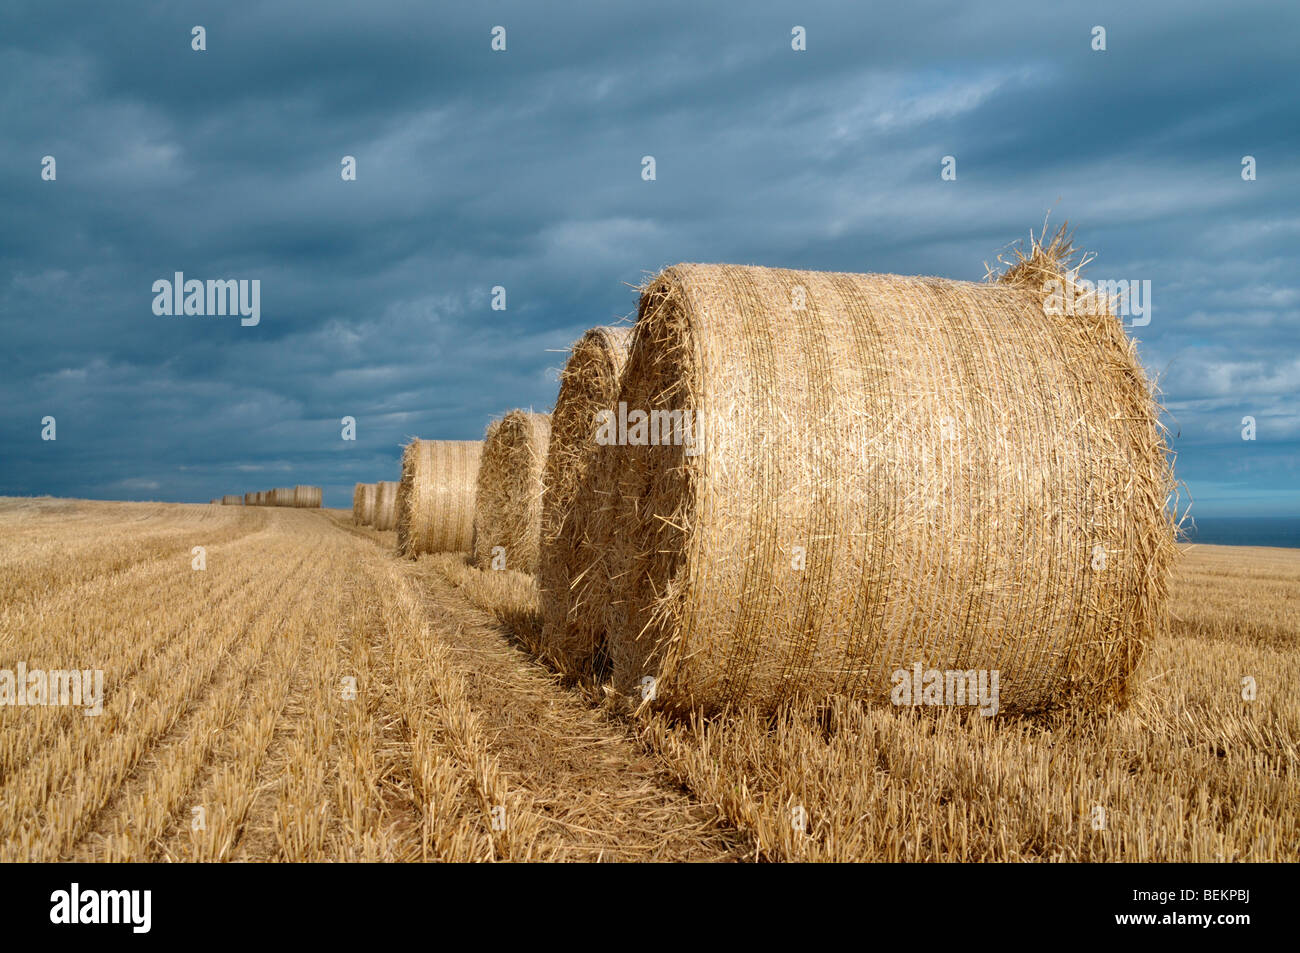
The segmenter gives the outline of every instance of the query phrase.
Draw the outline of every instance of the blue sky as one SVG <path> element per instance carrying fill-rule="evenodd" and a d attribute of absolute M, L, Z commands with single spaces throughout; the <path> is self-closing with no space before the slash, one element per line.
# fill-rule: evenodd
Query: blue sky
<path fill-rule="evenodd" d="M 636 284 L 666 265 L 688 259 L 982 279 L 985 262 L 1044 219 L 1072 222 L 1096 277 L 1151 280 L 1151 324 L 1134 330 L 1145 366 L 1159 378 L 1194 515 L 1300 516 L 1300 275 L 1300 112 L 1295 54 L 1300 6 L 1270 2 L 1028 4 L 659 3 L 497 3 L 7 4 L 0 13 L 0 319 L 0 493 L 184 501 L 293 483 L 323 484 L 328 505 L 349 506 L 353 482 L 397 478 L 399 447 L 409 436 L 479 438 L 489 417 L 516 406 L 550 409 L 563 348 L 587 328 L 633 312 Z M 260 279 L 262 320 L 154 316 L 152 283 L 180 271 L 192 278 Z M 339 439 L 342 416 L 358 419 L 356 442 Z M 357 181 L 341 180 L 341 156 L 357 157 Z M 942 156 L 957 158 L 957 180 L 940 180 Z M 57 441 L 39 439 L 44 416 L 57 418 Z M 507 310 L 490 309 L 491 288 L 507 288 Z M 207 51 L 191 50 L 193 25 L 205 26 Z M 807 51 L 791 50 L 793 26 L 806 28 Z M 506 27 L 506 51 L 490 50 L 495 25 Z M 641 179 L 644 155 L 656 157 L 656 181 Z M 43 156 L 55 156 L 57 179 L 41 179 Z M 1240 439 L 1245 415 L 1255 417 L 1257 440 Z M 1255 156 L 1257 180 L 1242 180 L 1244 155 Z M 1090 48 L 1096 25 L 1106 28 L 1106 52 Z"/>

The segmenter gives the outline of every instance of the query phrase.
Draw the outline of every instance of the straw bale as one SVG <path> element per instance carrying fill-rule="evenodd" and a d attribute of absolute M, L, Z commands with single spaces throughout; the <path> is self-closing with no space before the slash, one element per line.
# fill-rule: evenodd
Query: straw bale
<path fill-rule="evenodd" d="M 405 447 L 402 458 L 402 470 L 396 500 L 396 517 L 397 549 L 403 555 L 414 557 L 422 553 L 457 551 L 468 552 L 472 546 L 476 484 L 483 443 L 479 441 L 455 441 L 414 439 Z"/>
<path fill-rule="evenodd" d="M 473 554 L 475 563 L 482 569 L 493 568 L 494 550 L 504 549 L 504 568 L 529 573 L 536 572 L 540 542 L 543 478 L 550 432 L 550 415 L 515 410 L 489 425 L 485 438 L 476 483 Z"/>
<path fill-rule="evenodd" d="M 1093 313 L 1049 314 L 1043 303 L 1047 278 L 1072 279 L 1070 242 L 1060 232 L 1047 247 L 1035 241 L 995 283 L 686 263 L 668 269 L 646 285 L 618 400 L 630 411 L 691 411 L 698 452 L 688 452 L 689 423 L 676 444 L 598 446 L 592 459 L 584 516 L 583 563 L 572 579 L 576 616 L 593 628 L 580 637 L 604 646 L 617 690 L 671 709 L 715 710 L 740 703 L 769 708 L 791 697 L 842 694 L 889 702 L 898 670 L 998 670 L 1000 711 L 1122 704 L 1143 646 L 1162 626 L 1175 534 L 1168 507 L 1174 485 L 1154 392 L 1120 323 L 1104 304 Z"/>

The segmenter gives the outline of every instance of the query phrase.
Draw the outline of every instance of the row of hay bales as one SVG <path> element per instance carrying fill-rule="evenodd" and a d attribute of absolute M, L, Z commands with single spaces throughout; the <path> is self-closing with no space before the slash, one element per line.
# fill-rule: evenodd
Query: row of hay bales
<path fill-rule="evenodd" d="M 396 481 L 381 481 L 373 484 L 357 484 L 354 489 L 353 508 L 354 521 L 362 525 L 369 525 L 380 531 L 394 530 L 396 523 L 397 501 L 399 486 Z"/>
<path fill-rule="evenodd" d="M 298 485 L 293 487 L 284 487 L 266 491 L 250 492 L 243 495 L 226 495 L 212 502 L 227 505 L 262 506 L 281 506 L 307 508 L 321 508 L 323 495 L 322 488 L 317 486 Z"/>
<path fill-rule="evenodd" d="M 550 445 L 550 415 L 515 409 L 489 424 L 483 441 L 412 439 L 403 449 L 399 482 L 356 483 L 353 498 L 353 522 L 380 530 L 394 530 L 397 552 L 410 557 L 439 552 L 471 552 L 475 564 L 484 569 L 510 569 L 534 574 L 539 569 L 543 499 L 543 477 Z M 612 334 L 626 336 L 627 329 L 609 329 Z"/>
<path fill-rule="evenodd" d="M 531 573 L 538 569 L 542 512 L 542 479 L 550 438 L 550 415 L 514 410 L 489 425 L 484 441 L 414 439 L 402 450 L 400 482 L 356 483 L 353 500 L 354 522 L 381 530 L 395 530 L 397 552 L 410 557 L 433 552 L 471 552 L 479 568 L 508 568 Z"/>
<path fill-rule="evenodd" d="M 901 670 L 998 671 L 1000 711 L 1122 703 L 1142 647 L 1162 625 L 1175 531 L 1168 508 L 1173 479 L 1153 389 L 1109 304 L 1064 316 L 1044 307 L 1046 281 L 1075 281 L 1069 240 L 1061 231 L 1050 243 L 1033 242 L 993 283 L 719 265 L 677 265 L 644 286 L 634 328 L 593 328 L 571 349 L 552 416 L 514 410 L 489 426 L 483 443 L 417 440 L 405 447 L 399 484 L 358 485 L 353 505 L 357 522 L 396 528 L 400 552 L 467 551 L 480 568 L 535 572 L 541 594 L 544 655 L 567 675 L 613 681 L 615 691 L 671 709 L 713 711 L 743 705 L 769 709 L 797 696 L 847 695 L 887 703 Z M 651 440 L 633 438 L 637 412 L 650 422 Z"/>

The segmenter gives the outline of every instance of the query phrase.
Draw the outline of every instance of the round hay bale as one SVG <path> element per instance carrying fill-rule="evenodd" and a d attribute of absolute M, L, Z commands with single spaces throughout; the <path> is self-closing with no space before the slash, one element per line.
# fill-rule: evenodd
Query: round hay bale
<path fill-rule="evenodd" d="M 386 531 L 391 530 L 395 527 L 396 511 L 396 500 L 398 485 L 397 481 L 380 481 L 376 486 L 374 517 L 373 524 L 376 530 Z"/>
<path fill-rule="evenodd" d="M 575 541 L 588 536 L 582 522 L 588 510 L 575 504 L 589 462 L 596 449 L 596 415 L 614 408 L 631 338 L 631 327 L 601 327 L 590 330 L 574 345 L 560 379 L 559 393 L 551 419 L 551 433 L 544 474 L 543 510 L 538 571 L 545 652 L 564 670 L 579 671 L 587 667 L 596 648 L 593 629 L 571 617 L 570 583 L 581 573 L 581 556 Z"/>
<path fill-rule="evenodd" d="M 363 514 L 364 484 L 358 482 L 354 487 L 352 511 L 354 524 L 363 524 Z"/>
<path fill-rule="evenodd" d="M 483 444 L 479 441 L 451 441 L 414 439 L 405 447 L 402 458 L 402 472 L 396 498 L 396 517 L 397 549 L 402 555 L 414 557 L 422 553 L 469 551 L 472 545 L 476 484 Z"/>
<path fill-rule="evenodd" d="M 374 526 L 378 491 L 378 484 L 362 484 L 361 521 L 363 525 Z"/>
<path fill-rule="evenodd" d="M 256 499 L 257 493 L 250 492 L 243 495 L 243 505 L 248 506 L 256 505 Z"/>
<path fill-rule="evenodd" d="M 474 561 L 482 570 L 493 568 L 494 555 L 503 556 L 505 568 L 527 573 L 536 572 L 540 540 L 543 477 L 550 432 L 550 415 L 515 410 L 489 425 L 485 438 L 476 483 L 474 522 Z"/>
<path fill-rule="evenodd" d="M 304 485 L 296 485 L 293 490 L 293 505 L 302 508 L 321 508 L 323 492 L 320 487 Z"/>
<path fill-rule="evenodd" d="M 243 497 L 238 495 L 230 494 L 223 496 L 221 501 L 223 505 L 243 505 Z"/>
<path fill-rule="evenodd" d="M 1167 508 L 1174 486 L 1151 386 L 1119 321 L 1109 314 L 1046 314 L 1042 276 L 1067 273 L 1061 261 L 1037 247 L 996 285 L 938 279 L 686 264 L 669 268 L 645 287 L 620 396 L 620 412 L 688 411 L 703 430 L 695 453 L 685 445 L 601 446 L 596 454 L 592 521 L 601 526 L 588 564 L 609 563 L 579 580 L 575 597 L 605 635 L 616 689 L 671 709 L 715 710 L 740 703 L 768 709 L 788 698 L 836 693 L 898 703 L 899 672 L 999 672 L 998 710 L 1034 711 L 1070 702 L 1089 707 L 1121 703 L 1143 645 L 1161 626 L 1175 533 Z"/>

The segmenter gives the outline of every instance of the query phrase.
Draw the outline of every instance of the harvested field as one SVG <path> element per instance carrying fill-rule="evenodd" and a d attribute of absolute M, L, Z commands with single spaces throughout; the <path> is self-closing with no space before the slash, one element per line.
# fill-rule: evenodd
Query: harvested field
<path fill-rule="evenodd" d="M 0 668 L 103 670 L 103 714 L 89 718 L 75 706 L 0 705 L 0 859 L 243 860 L 1270 860 L 1300 860 L 1300 704 L 1289 689 L 1300 675 L 1300 551 L 1197 546 L 1186 550 L 1174 578 L 1172 631 L 1152 640 L 1137 670 L 1130 707 L 1118 712 L 987 718 L 878 707 L 840 698 L 817 708 L 796 704 L 770 719 L 748 711 L 710 719 L 628 714 L 595 684 L 572 685 L 535 657 L 542 629 L 537 582 L 521 572 L 476 570 L 465 553 L 401 558 L 393 553 L 394 533 L 356 526 L 347 510 L 0 499 Z M 1254 701 L 1241 698 L 1245 675 L 1258 682 Z"/>
<path fill-rule="evenodd" d="M 565 690 L 514 643 L 494 617 L 472 606 L 430 569 L 398 558 L 340 511 L 0 500 L 0 563 L 3 567 L 5 656 L 36 668 L 98 667 L 104 670 L 103 715 L 88 718 L 76 707 L 0 707 L 0 860 L 252 860 L 729 859 L 743 854 L 742 839 L 676 785 L 625 729 Z M 206 570 L 193 569 L 192 546 L 206 547 Z"/>

